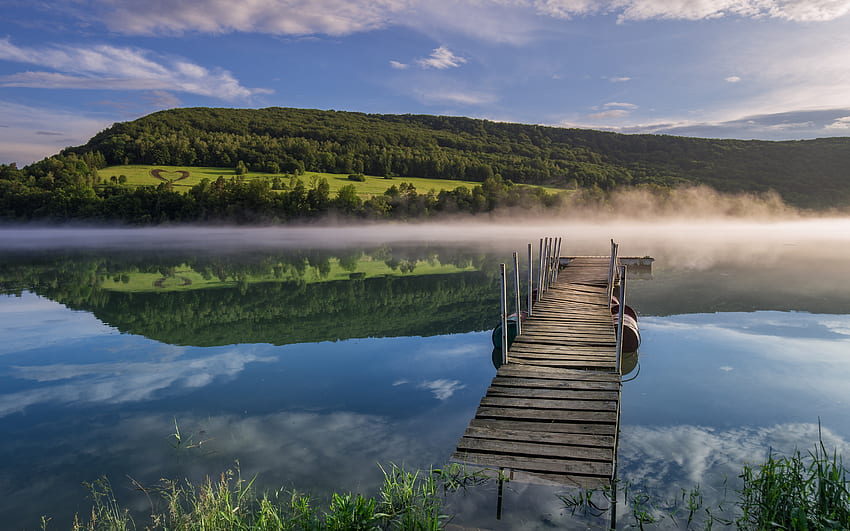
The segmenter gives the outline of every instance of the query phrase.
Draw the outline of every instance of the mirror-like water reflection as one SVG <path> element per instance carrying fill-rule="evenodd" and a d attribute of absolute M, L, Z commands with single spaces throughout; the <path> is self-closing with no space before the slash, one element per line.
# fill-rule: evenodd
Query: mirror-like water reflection
<path fill-rule="evenodd" d="M 127 475 L 145 485 L 164 477 L 204 478 L 239 463 L 245 475 L 258 474 L 261 487 L 291 486 L 321 494 L 335 490 L 372 492 L 382 477 L 376 463 L 397 462 L 413 467 L 440 465 L 449 457 L 493 376 L 489 330 L 497 316 L 498 265 L 527 239 L 481 245 L 427 246 L 384 244 L 339 247 L 248 248 L 219 253 L 164 248 L 24 251 L 5 255 L 0 267 L 0 427 L 0 456 L 7 465 L 0 472 L 0 514 L 11 528 L 35 528 L 40 514 L 49 513 L 60 528 L 90 506 L 81 483 L 107 474 L 126 504 L 144 514 L 146 501 L 131 490 Z M 807 449 L 817 440 L 819 418 L 825 444 L 849 455 L 850 423 L 844 414 L 850 394 L 844 383 L 850 375 L 850 289 L 843 280 L 844 260 L 839 248 L 789 237 L 788 244 L 752 251 L 753 263 L 721 246 L 715 255 L 694 256 L 667 237 L 642 234 L 626 251 L 656 257 L 652 280 L 632 281 L 629 303 L 640 312 L 643 341 L 636 365 L 624 384 L 618 473 L 622 481 L 653 488 L 659 497 L 677 497 L 683 488 L 702 484 L 707 504 L 724 499 L 723 481 L 734 482 L 742 463 L 762 461 L 768 449 Z M 491 528 L 605 526 L 606 517 L 579 522 L 557 497 L 564 489 L 511 483 L 505 487 L 502 520 L 496 520 L 496 486 L 492 483 L 451 496 L 445 503 L 458 524 Z M 570 254 L 603 254 L 608 241 L 575 240 Z M 618 519 L 625 526 L 630 515 L 622 502 Z M 175 449 L 175 429 L 189 442 Z"/>

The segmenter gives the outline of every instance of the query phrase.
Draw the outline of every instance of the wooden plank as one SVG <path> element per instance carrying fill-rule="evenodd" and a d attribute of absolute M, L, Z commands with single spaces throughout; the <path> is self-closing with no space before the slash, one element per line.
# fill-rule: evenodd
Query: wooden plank
<path fill-rule="evenodd" d="M 568 475 L 580 475 L 602 477 L 612 477 L 613 464 L 609 462 L 574 460 L 552 459 L 515 456 L 505 456 L 463 451 L 452 454 L 452 459 L 463 462 L 470 462 L 500 467 L 511 468 L 534 472 L 543 472 Z"/>
<path fill-rule="evenodd" d="M 510 362 L 518 365 L 538 367 L 553 367 L 571 369 L 592 369 L 605 372 L 613 372 L 616 368 L 616 361 L 611 361 L 607 363 L 603 361 L 591 364 L 583 361 L 574 361 L 566 360 L 560 361 L 529 359 L 519 357 L 515 358 L 511 357 Z"/>
<path fill-rule="evenodd" d="M 510 408 L 518 408 L 551 409 L 561 411 L 572 410 L 616 412 L 617 400 L 585 400 L 573 399 L 569 400 L 534 398 L 527 398 L 496 396 L 491 396 L 487 395 L 481 401 L 481 407 L 486 406 Z"/>
<path fill-rule="evenodd" d="M 603 374 L 592 371 L 585 371 L 553 368 L 549 369 L 543 368 L 519 367 L 514 367 L 509 364 L 501 367 L 498 372 L 498 376 L 510 376 L 524 378 L 540 378 L 556 380 L 604 381 L 605 382 L 615 382 L 619 384 L 620 380 L 618 375 Z"/>
<path fill-rule="evenodd" d="M 468 437 L 464 436 L 457 446 L 457 451 L 508 454 L 514 456 L 543 457 L 549 457 L 568 460 L 609 461 L 613 459 L 613 447 L 603 448 L 596 448 L 584 446 L 573 446 L 558 444 L 549 444 L 533 442 L 526 442 Z"/>
<path fill-rule="evenodd" d="M 530 390 L 537 388 L 543 389 L 570 390 L 607 391 L 619 392 L 620 388 L 619 382 L 592 381 L 558 379 L 526 378 L 502 376 L 497 376 L 490 385 L 504 387 L 511 386 L 524 388 Z"/>
<path fill-rule="evenodd" d="M 529 408 L 496 407 L 480 406 L 476 414 L 476 418 L 491 418 L 541 420 L 559 422 L 582 422 L 608 424 L 614 424 L 616 420 L 616 411 L 592 411 L 570 410 L 537 409 Z"/>
<path fill-rule="evenodd" d="M 469 427 L 488 428 L 498 430 L 507 430 L 537 432 L 594 435 L 601 435 L 614 436 L 615 432 L 615 426 L 608 424 L 595 424 L 560 422 L 544 422 L 527 420 L 493 419 L 474 418 L 470 422 Z"/>
<path fill-rule="evenodd" d="M 579 446 L 586 446 L 600 448 L 614 448 L 614 437 L 610 435 L 598 435 L 592 434 L 548 432 L 507 429 L 496 429 L 488 427 L 471 426 L 466 429 L 464 437 L 484 438 L 498 440 L 509 440 L 521 442 L 530 442 Z"/>

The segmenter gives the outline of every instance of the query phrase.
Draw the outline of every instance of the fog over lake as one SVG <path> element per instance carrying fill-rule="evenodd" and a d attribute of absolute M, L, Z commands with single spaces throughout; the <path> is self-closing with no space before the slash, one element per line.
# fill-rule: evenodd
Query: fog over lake
<path fill-rule="evenodd" d="M 451 454 L 493 376 L 489 330 L 497 318 L 498 262 L 510 262 L 514 249 L 524 261 L 528 242 L 536 252 L 540 236 L 564 237 L 561 255 L 606 255 L 612 238 L 620 244 L 620 256 L 654 256 L 652 277 L 631 281 L 628 301 L 638 311 L 643 339 L 636 368 L 624 377 L 618 476 L 670 498 L 699 483 L 709 504 L 723 499 L 723 481 L 735 482 L 742 464 L 762 461 L 770 448 L 782 452 L 811 448 L 820 433 L 826 446 L 849 456 L 850 292 L 846 279 L 850 218 L 793 217 L 784 220 L 704 218 L 661 222 L 622 218 L 536 222 L 267 227 L 62 228 L 12 227 L 0 228 L 0 336 L 0 428 L 5 434 L 0 455 L 9 465 L 0 474 L 0 515 L 15 527 L 36 528 L 38 516 L 49 512 L 60 529 L 90 503 L 81 484 L 107 473 L 125 504 L 144 515 L 146 500 L 135 497 L 124 479 L 126 474 L 147 485 L 163 477 L 200 477 L 218 474 L 238 459 L 244 472 L 269 488 L 284 485 L 320 492 L 374 489 L 381 477 L 376 463 L 400 462 L 415 467 L 442 464 Z M 556 495 L 563 490 L 515 483 L 508 488 L 502 520 L 495 520 L 493 484 L 446 500 L 462 525 L 509 529 L 521 525 L 531 529 L 574 521 Z M 202 451 L 177 451 L 168 443 L 175 424 L 204 443 Z"/>

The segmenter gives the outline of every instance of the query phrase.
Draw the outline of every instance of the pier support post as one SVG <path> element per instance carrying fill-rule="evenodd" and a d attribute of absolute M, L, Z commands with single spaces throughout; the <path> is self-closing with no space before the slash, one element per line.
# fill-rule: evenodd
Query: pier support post
<path fill-rule="evenodd" d="M 621 266 L 618 268 L 620 277 L 619 296 L 619 305 L 616 349 L 616 371 L 620 376 L 622 371 L 621 364 L 622 354 L 625 307 L 626 303 L 625 299 L 626 293 L 626 266 Z"/>
<path fill-rule="evenodd" d="M 503 262 L 500 266 L 501 286 L 500 296 L 501 308 L 501 313 L 502 335 L 501 339 L 502 355 L 502 363 L 503 365 L 507 363 L 508 353 L 508 331 L 507 308 L 506 266 Z"/>
<path fill-rule="evenodd" d="M 540 237 L 539 246 L 538 259 L 537 292 L 537 298 L 538 302 L 541 298 L 543 293 L 543 281 L 544 253 L 544 239 Z"/>
<path fill-rule="evenodd" d="M 527 294 L 527 308 L 528 316 L 531 317 L 532 315 L 533 297 L 533 257 L 532 244 L 528 242 L 528 261 L 527 284 L 528 293 Z"/>
<path fill-rule="evenodd" d="M 521 316 L 520 293 L 521 292 L 520 285 L 520 278 L 518 252 L 514 251 L 513 254 L 514 276 L 514 299 L 516 312 L 517 326 L 517 335 L 521 334 Z"/>
<path fill-rule="evenodd" d="M 611 307 L 611 299 L 613 295 L 615 275 L 616 269 L 618 265 L 618 245 L 612 239 L 611 242 L 610 258 L 608 278 L 608 302 L 609 310 Z"/>

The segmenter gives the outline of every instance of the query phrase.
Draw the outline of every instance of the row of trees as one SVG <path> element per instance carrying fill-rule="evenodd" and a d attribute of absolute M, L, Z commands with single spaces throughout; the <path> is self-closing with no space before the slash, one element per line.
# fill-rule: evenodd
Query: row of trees
<path fill-rule="evenodd" d="M 560 204 L 559 196 L 550 194 L 539 188 L 516 185 L 497 176 L 488 178 L 472 189 L 461 187 L 449 190 L 419 192 L 412 184 L 404 182 L 389 187 L 385 193 L 362 199 L 353 185 L 345 185 L 333 195 L 326 179 L 316 179 L 308 186 L 301 179 L 293 178 L 287 190 L 273 190 L 273 179 L 244 180 L 238 177 L 231 178 L 205 179 L 184 194 L 178 193 L 166 182 L 154 187 L 128 187 L 113 183 L 92 184 L 96 179 L 96 174 L 83 159 L 72 153 L 48 159 L 23 172 L 12 166 L 0 166 L 0 219 L 19 221 L 44 220 L 61 221 L 73 220 L 114 221 L 136 224 L 209 221 L 245 223 L 279 222 L 334 214 L 374 219 L 402 219 L 426 217 L 442 213 L 485 213 L 503 207 L 521 207 L 526 210 L 554 208 Z"/>

